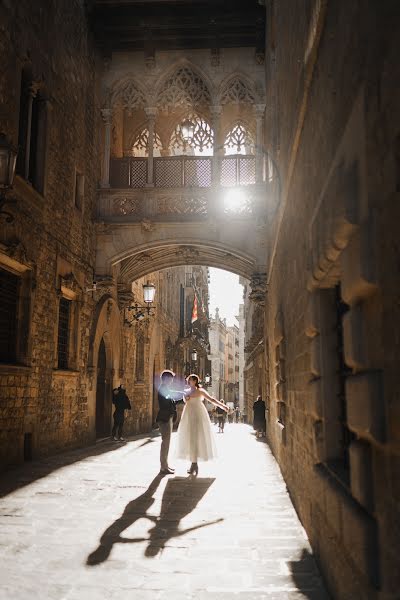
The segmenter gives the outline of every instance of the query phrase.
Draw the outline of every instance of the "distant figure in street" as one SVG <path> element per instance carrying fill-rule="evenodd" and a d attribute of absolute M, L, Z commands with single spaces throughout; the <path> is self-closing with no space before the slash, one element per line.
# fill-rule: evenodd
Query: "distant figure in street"
<path fill-rule="evenodd" d="M 218 423 L 218 432 L 220 433 L 224 433 L 224 427 L 226 418 L 227 408 L 225 409 L 217 405 L 216 410 L 217 417 Z M 220 399 L 220 403 L 224 404 L 224 400 Z"/>
<path fill-rule="evenodd" d="M 266 406 L 260 395 L 259 395 L 253 405 L 254 417 L 253 422 L 253 426 L 256 432 L 256 438 L 265 436 L 266 430 L 266 421 L 265 414 Z"/>
<path fill-rule="evenodd" d="M 172 370 L 165 370 L 160 374 L 161 383 L 158 390 L 158 398 L 159 410 L 156 418 L 160 431 L 162 439 L 160 454 L 160 461 L 161 467 L 160 472 L 163 474 L 173 474 L 175 470 L 168 465 L 168 458 L 171 436 L 173 425 L 177 418 L 177 411 L 176 406 L 183 401 L 183 392 L 177 392 L 171 389 L 175 374 Z"/>
<path fill-rule="evenodd" d="M 125 390 L 125 386 L 122 384 L 118 388 L 113 389 L 113 396 L 112 401 L 115 407 L 113 418 L 114 422 L 112 430 L 112 437 L 114 441 L 125 441 L 122 435 L 125 416 L 125 409 L 131 410 L 131 405 L 128 397 Z"/>
<path fill-rule="evenodd" d="M 216 445 L 211 423 L 203 400 L 207 400 L 219 408 L 223 411 L 228 409 L 223 403 L 209 395 L 204 389 L 200 387 L 199 378 L 196 374 L 192 374 L 186 379 L 190 389 L 185 391 L 185 405 L 178 429 L 177 440 L 176 458 L 183 459 L 187 459 L 191 461 L 191 465 L 187 472 L 191 475 L 198 475 L 198 460 L 205 461 L 211 460 L 216 457 Z"/>
<path fill-rule="evenodd" d="M 237 406 L 235 409 L 235 422 L 238 423 L 239 423 L 240 411 L 239 407 Z"/>
<path fill-rule="evenodd" d="M 242 422 L 246 424 L 247 422 L 247 411 L 246 406 L 244 406 L 242 412 Z"/>

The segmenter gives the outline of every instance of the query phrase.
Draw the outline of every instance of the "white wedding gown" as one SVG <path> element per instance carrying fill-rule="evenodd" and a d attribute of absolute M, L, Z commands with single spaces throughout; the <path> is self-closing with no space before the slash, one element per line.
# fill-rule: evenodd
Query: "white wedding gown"
<path fill-rule="evenodd" d="M 191 462 L 208 461 L 216 458 L 217 454 L 216 444 L 209 416 L 206 408 L 203 402 L 203 396 L 189 398 L 186 402 L 179 425 L 177 435 L 177 443 L 175 455 L 176 458 L 190 460 Z"/>

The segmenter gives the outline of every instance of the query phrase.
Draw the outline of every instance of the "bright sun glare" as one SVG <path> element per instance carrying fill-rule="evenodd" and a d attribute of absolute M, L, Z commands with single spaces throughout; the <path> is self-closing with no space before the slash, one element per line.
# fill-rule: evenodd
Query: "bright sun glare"
<path fill-rule="evenodd" d="M 235 190 L 231 190 L 225 194 L 224 201 L 224 205 L 227 210 L 233 212 L 237 211 L 242 207 L 245 202 L 246 198 L 246 194 L 242 190 L 236 189 Z"/>

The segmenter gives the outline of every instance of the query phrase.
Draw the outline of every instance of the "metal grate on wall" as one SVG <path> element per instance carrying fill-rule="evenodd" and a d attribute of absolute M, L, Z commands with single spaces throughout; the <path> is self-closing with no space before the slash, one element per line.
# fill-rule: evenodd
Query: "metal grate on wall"
<path fill-rule="evenodd" d="M 0 362 L 16 362 L 17 333 L 17 318 L 20 281 L 19 277 L 3 269 L 0 269 Z"/>
<path fill-rule="evenodd" d="M 61 297 L 59 305 L 58 339 L 58 368 L 63 369 L 68 369 L 68 354 L 69 332 L 70 311 L 71 301 Z"/>

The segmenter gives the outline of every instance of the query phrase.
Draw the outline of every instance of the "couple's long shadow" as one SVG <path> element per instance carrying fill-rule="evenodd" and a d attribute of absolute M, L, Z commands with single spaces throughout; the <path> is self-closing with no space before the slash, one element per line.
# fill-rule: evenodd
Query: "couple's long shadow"
<path fill-rule="evenodd" d="M 153 480 L 145 492 L 127 504 L 122 515 L 104 531 L 100 539 L 98 548 L 87 557 L 87 565 L 94 566 L 107 560 L 115 543 L 131 543 L 148 542 L 145 552 L 146 557 L 155 557 L 163 548 L 169 539 L 181 536 L 195 530 L 220 522 L 222 518 L 184 529 L 179 528 L 180 521 L 193 510 L 215 480 L 214 478 L 184 478 L 176 477 L 169 479 L 163 494 L 160 515 L 157 517 L 146 513 L 155 501 L 154 495 L 164 475 L 159 474 Z M 141 518 L 146 518 L 153 524 L 148 537 L 140 538 L 126 538 L 121 533 Z"/>

